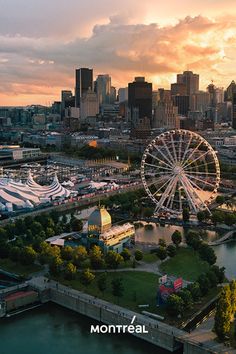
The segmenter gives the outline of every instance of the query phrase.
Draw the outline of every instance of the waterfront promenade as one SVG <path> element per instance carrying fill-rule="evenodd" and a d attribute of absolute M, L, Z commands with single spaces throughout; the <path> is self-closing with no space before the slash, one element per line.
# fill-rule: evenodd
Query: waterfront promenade
<path fill-rule="evenodd" d="M 172 352 L 178 349 L 183 349 L 184 354 L 228 353 L 235 353 L 235 351 L 231 351 L 215 341 L 210 330 L 199 333 L 195 336 L 184 331 L 166 324 L 157 320 L 124 308 L 89 295 L 80 291 L 70 288 L 41 276 L 30 279 L 28 283 L 32 288 L 39 291 L 42 303 L 51 301 L 102 323 L 110 325 L 130 325 L 133 318 L 135 315 L 135 325 L 144 325 L 149 333 L 134 333 L 132 334 L 159 347 L 163 348 Z"/>

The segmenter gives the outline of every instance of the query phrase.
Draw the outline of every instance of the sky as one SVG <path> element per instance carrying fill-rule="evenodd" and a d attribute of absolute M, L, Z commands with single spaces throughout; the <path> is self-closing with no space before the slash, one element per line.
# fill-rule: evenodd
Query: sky
<path fill-rule="evenodd" d="M 77 67 L 88 67 L 94 69 L 94 78 L 98 74 L 111 74 L 112 84 L 117 88 L 126 86 L 136 76 L 145 76 L 148 81 L 153 82 L 154 89 L 160 87 L 169 88 L 170 84 L 176 81 L 176 74 L 188 69 L 200 74 L 200 88 L 205 89 L 212 79 L 217 87 L 227 87 L 232 80 L 236 78 L 236 0 L 121 0 L 117 1 L 99 0 L 0 0 L 0 106 L 7 105 L 50 104 L 55 100 L 60 100 L 61 89 L 74 89 L 74 72 Z"/>

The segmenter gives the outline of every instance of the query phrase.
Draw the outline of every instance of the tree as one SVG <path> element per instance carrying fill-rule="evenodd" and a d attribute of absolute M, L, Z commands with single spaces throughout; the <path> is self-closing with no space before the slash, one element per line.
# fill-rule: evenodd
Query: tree
<path fill-rule="evenodd" d="M 204 211 L 199 211 L 197 214 L 197 218 L 199 222 L 201 222 L 205 220 L 205 215 Z"/>
<path fill-rule="evenodd" d="M 99 277 L 97 281 L 97 284 L 99 289 L 103 294 L 105 290 L 106 290 L 107 286 L 107 275 L 104 273 L 102 273 Z"/>
<path fill-rule="evenodd" d="M 184 302 L 184 307 L 188 309 L 192 307 L 193 303 L 193 298 L 191 292 L 187 289 L 185 288 L 178 291 L 178 295 Z"/>
<path fill-rule="evenodd" d="M 231 293 L 229 285 L 227 285 L 222 288 L 216 308 L 215 319 L 215 324 L 214 328 L 217 335 L 220 340 L 224 340 L 229 333 L 230 332 L 231 318 L 232 311 L 231 304 Z"/>
<path fill-rule="evenodd" d="M 102 269 L 100 268 L 104 267 L 104 262 L 103 255 L 102 251 L 100 247 L 96 245 L 94 245 L 92 249 L 90 251 L 89 256 L 92 268 L 97 269 Z"/>
<path fill-rule="evenodd" d="M 198 233 L 195 231 L 190 230 L 186 235 L 185 237 L 186 243 L 187 245 L 191 247 L 195 250 L 198 250 L 201 245 L 202 242 L 200 237 L 199 233 Z"/>
<path fill-rule="evenodd" d="M 137 261 L 141 261 L 143 258 L 143 252 L 142 251 L 137 249 L 135 252 L 134 257 L 135 255 L 135 260 Z"/>
<path fill-rule="evenodd" d="M 112 292 L 113 296 L 117 297 L 118 299 L 123 296 L 124 289 L 123 282 L 121 278 L 114 278 L 112 281 Z"/>
<path fill-rule="evenodd" d="M 82 284 L 86 286 L 87 286 L 94 280 L 95 276 L 89 269 L 87 269 L 83 271 L 81 275 L 81 278 L 80 279 Z"/>
<path fill-rule="evenodd" d="M 33 235 L 36 235 L 41 234 L 39 233 L 43 231 L 43 227 L 42 226 L 39 222 L 35 221 L 30 225 L 30 229 Z"/>
<path fill-rule="evenodd" d="M 172 241 L 176 246 L 177 247 L 179 246 L 182 241 L 182 236 L 180 231 L 176 230 L 175 230 L 171 237 Z"/>
<path fill-rule="evenodd" d="M 13 262 L 18 262 L 20 259 L 21 251 L 19 247 L 15 246 L 14 246 L 10 248 L 9 257 Z"/>
<path fill-rule="evenodd" d="M 69 261 L 66 265 L 64 275 L 65 279 L 71 280 L 75 278 L 77 270 L 75 265 L 74 265 L 70 262 Z"/>
<path fill-rule="evenodd" d="M 55 234 L 54 229 L 50 227 L 47 227 L 45 232 L 46 232 L 47 239 L 48 238 L 53 237 Z"/>
<path fill-rule="evenodd" d="M 131 256 L 131 255 L 130 251 L 126 248 L 125 247 L 121 253 L 121 257 L 122 256 L 125 262 L 129 260 L 130 260 Z"/>
<path fill-rule="evenodd" d="M 148 218 L 152 217 L 153 213 L 153 209 L 149 207 L 145 208 L 144 207 L 143 213 L 144 217 Z"/>
<path fill-rule="evenodd" d="M 202 243 L 199 249 L 199 255 L 202 259 L 206 261 L 211 265 L 215 264 L 217 258 L 213 249 L 208 245 L 204 243 Z"/>
<path fill-rule="evenodd" d="M 190 216 L 189 211 L 189 209 L 187 208 L 183 208 L 182 217 L 183 217 L 183 221 L 185 222 L 189 221 Z"/>
<path fill-rule="evenodd" d="M 221 267 L 220 269 L 220 267 L 216 265 L 212 265 L 210 269 L 214 272 L 217 278 L 217 282 L 219 283 L 223 283 L 225 278 L 225 267 Z"/>
<path fill-rule="evenodd" d="M 9 255 L 10 247 L 8 243 L 7 244 L 6 240 L 2 239 L 4 240 L 0 240 L 0 258 L 7 258 Z"/>
<path fill-rule="evenodd" d="M 88 254 L 86 248 L 83 246 L 81 245 L 74 248 L 73 253 L 73 262 L 76 266 L 81 267 L 82 263 L 88 258 Z"/>
<path fill-rule="evenodd" d="M 161 260 L 164 260 L 167 256 L 167 252 L 166 248 L 160 246 L 160 247 L 157 248 L 156 253 L 157 257 Z"/>
<path fill-rule="evenodd" d="M 234 316 L 236 313 L 236 280 L 232 280 L 234 281 L 231 281 L 230 285 L 231 295 L 231 305 L 232 315 Z"/>
<path fill-rule="evenodd" d="M 207 294 L 209 290 L 211 285 L 209 280 L 207 276 L 204 274 L 202 274 L 198 279 L 199 286 L 202 294 L 203 296 Z"/>
<path fill-rule="evenodd" d="M 160 238 L 158 242 L 158 245 L 165 248 L 166 246 L 166 241 L 162 238 Z"/>
<path fill-rule="evenodd" d="M 229 213 L 225 213 L 224 222 L 226 225 L 231 226 L 235 224 L 236 222 L 236 215 L 234 214 Z"/>
<path fill-rule="evenodd" d="M 211 219 L 215 226 L 218 223 L 224 223 L 224 213 L 220 211 L 216 211 L 218 210 L 214 211 L 213 210 L 211 217 Z"/>
<path fill-rule="evenodd" d="M 216 286 L 218 282 L 217 276 L 216 275 L 214 271 L 210 270 L 206 273 L 206 275 L 210 282 L 210 284 L 212 288 L 216 287 Z"/>
<path fill-rule="evenodd" d="M 170 257 L 174 257 L 176 255 L 177 251 L 175 246 L 170 244 L 171 245 L 168 245 L 166 249 L 167 253 L 168 256 Z"/>
<path fill-rule="evenodd" d="M 64 246 L 66 247 L 62 247 L 61 251 L 61 255 L 62 259 L 67 261 L 71 261 L 73 257 L 73 248 L 70 246 Z"/>
<path fill-rule="evenodd" d="M 222 204 L 225 202 L 225 197 L 222 195 L 218 195 L 215 200 L 217 202 L 215 203 Z"/>
<path fill-rule="evenodd" d="M 8 236 L 7 238 L 7 233 L 5 229 L 1 227 L 0 228 L 0 241 L 5 240 L 7 240 Z"/>
<path fill-rule="evenodd" d="M 63 263 L 62 259 L 58 256 L 54 257 L 52 257 L 50 261 L 49 268 L 50 272 L 52 275 L 56 275 L 60 274 L 62 267 Z"/>
<path fill-rule="evenodd" d="M 172 316 L 178 316 L 178 315 L 183 313 L 184 307 L 184 302 L 182 298 L 176 294 L 171 294 L 167 299 L 166 304 L 167 308 L 167 312 Z"/>
<path fill-rule="evenodd" d="M 33 248 L 31 247 L 33 246 L 25 246 L 21 252 L 20 257 L 20 262 L 24 265 L 30 265 L 34 263 L 36 259 L 37 255 L 37 254 Z"/>
<path fill-rule="evenodd" d="M 199 283 L 195 282 L 194 283 L 188 284 L 187 288 L 190 292 L 194 301 L 198 301 L 199 300 L 201 296 L 201 292 L 200 288 Z"/>
<path fill-rule="evenodd" d="M 74 217 L 73 219 L 72 217 L 70 224 L 73 232 L 74 231 L 81 231 L 83 226 L 83 222 L 81 220 Z"/>
<path fill-rule="evenodd" d="M 108 268 L 117 269 L 120 264 L 124 261 L 123 257 L 118 253 L 114 251 L 108 251 L 105 257 L 106 265 L 107 263 Z"/>

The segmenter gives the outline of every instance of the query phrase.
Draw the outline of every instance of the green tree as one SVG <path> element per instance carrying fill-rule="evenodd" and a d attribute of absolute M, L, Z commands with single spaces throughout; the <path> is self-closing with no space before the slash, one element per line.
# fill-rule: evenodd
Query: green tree
<path fill-rule="evenodd" d="M 9 254 L 9 258 L 14 262 L 18 262 L 20 259 L 21 254 L 21 250 L 20 247 L 14 246 L 10 248 Z"/>
<path fill-rule="evenodd" d="M 214 211 L 213 210 L 211 217 L 211 219 L 215 226 L 218 223 L 224 223 L 224 213 L 220 211 L 216 211 L 218 210 Z"/>
<path fill-rule="evenodd" d="M 5 240 L 7 240 L 8 236 L 7 237 L 7 232 L 4 228 L 0 227 L 0 241 Z"/>
<path fill-rule="evenodd" d="M 217 278 L 217 283 L 223 283 L 225 278 L 225 268 L 223 267 L 220 268 L 220 267 L 216 265 L 212 265 L 210 269 L 214 272 Z"/>
<path fill-rule="evenodd" d="M 99 277 L 97 281 L 98 288 L 103 294 L 104 292 L 107 288 L 107 275 L 104 273 L 102 273 Z"/>
<path fill-rule="evenodd" d="M 194 283 L 188 284 L 187 288 L 190 292 L 194 301 L 198 301 L 200 299 L 201 295 L 201 290 L 199 284 L 200 283 L 195 282 Z"/>
<path fill-rule="evenodd" d="M 189 209 L 187 208 L 183 208 L 182 217 L 183 217 L 183 221 L 185 222 L 189 221 L 190 217 Z"/>
<path fill-rule="evenodd" d="M 95 279 L 95 275 L 88 269 L 86 269 L 82 272 L 80 280 L 83 285 L 87 286 Z"/>
<path fill-rule="evenodd" d="M 166 248 L 166 241 L 162 238 L 160 238 L 158 242 L 158 245 L 164 248 Z"/>
<path fill-rule="evenodd" d="M 49 266 L 49 270 L 52 275 L 56 275 L 60 274 L 60 273 L 62 269 L 63 262 L 62 259 L 58 256 L 54 257 L 53 256 L 50 260 Z"/>
<path fill-rule="evenodd" d="M 206 261 L 211 265 L 215 264 L 217 258 L 213 249 L 208 245 L 204 243 L 202 243 L 199 249 L 199 255 L 202 259 Z"/>
<path fill-rule="evenodd" d="M 33 235 L 36 235 L 43 231 L 43 229 L 42 225 L 38 222 L 35 221 L 31 224 L 30 229 Z"/>
<path fill-rule="evenodd" d="M 231 281 L 230 285 L 231 295 L 231 305 L 232 315 L 234 316 L 236 313 L 236 280 L 232 280 L 234 281 Z"/>
<path fill-rule="evenodd" d="M 178 291 L 178 296 L 184 301 L 184 305 L 186 309 L 188 309 L 192 307 L 193 303 L 193 298 L 191 292 L 187 289 L 185 288 Z"/>
<path fill-rule="evenodd" d="M 83 262 L 88 258 L 88 254 L 86 248 L 83 246 L 81 245 L 74 248 L 73 253 L 73 262 L 77 267 L 81 267 Z"/>
<path fill-rule="evenodd" d="M 222 289 L 217 303 L 215 317 L 215 324 L 214 328 L 217 335 L 220 340 L 224 340 L 228 335 L 230 331 L 231 319 L 232 310 L 231 307 L 231 293 L 229 285 L 225 285 Z"/>
<path fill-rule="evenodd" d="M 72 264 L 74 263 L 68 262 L 66 265 L 65 269 L 64 274 L 65 279 L 71 280 L 75 278 L 76 276 L 76 274 L 77 270 L 75 265 Z"/>
<path fill-rule="evenodd" d="M 114 278 L 112 281 L 112 292 L 113 296 L 117 297 L 119 301 L 119 298 L 123 296 L 124 289 L 123 282 L 121 278 Z"/>
<path fill-rule="evenodd" d="M 73 257 L 73 248 L 70 246 L 64 246 L 66 247 L 62 247 L 61 250 L 61 255 L 62 259 L 67 261 L 71 261 Z"/>
<path fill-rule="evenodd" d="M 145 208 L 144 207 L 143 213 L 144 217 L 149 218 L 153 216 L 153 209 L 149 207 Z"/>
<path fill-rule="evenodd" d="M 135 255 L 135 260 L 137 261 L 141 261 L 143 258 L 143 252 L 142 251 L 137 249 L 135 252 L 134 257 Z"/>
<path fill-rule="evenodd" d="M 211 286 L 210 282 L 208 278 L 205 274 L 202 274 L 198 279 L 199 286 L 202 294 L 203 296 L 207 294 L 208 293 Z"/>
<path fill-rule="evenodd" d="M 182 298 L 176 294 L 171 294 L 167 299 L 166 304 L 166 308 L 168 313 L 172 316 L 178 316 L 178 315 L 183 313 L 184 307 L 184 302 Z"/>
<path fill-rule="evenodd" d="M 167 255 L 167 251 L 166 248 L 165 248 L 161 246 L 157 248 L 156 253 L 157 257 L 161 260 L 162 260 L 166 259 Z"/>
<path fill-rule="evenodd" d="M 197 214 L 197 218 L 199 222 L 201 222 L 205 220 L 205 215 L 204 211 L 199 211 Z"/>
<path fill-rule="evenodd" d="M 7 244 L 6 240 L 2 239 L 1 241 L 0 239 L 0 258 L 7 258 L 9 255 L 10 247 L 8 243 Z"/>
<path fill-rule="evenodd" d="M 72 217 L 70 224 L 73 232 L 74 231 L 80 231 L 82 230 L 83 224 L 81 220 L 74 217 L 73 219 Z"/>
<path fill-rule="evenodd" d="M 22 249 L 20 257 L 20 262 L 24 265 L 30 265 L 34 263 L 36 259 L 37 255 L 37 254 L 33 248 L 31 247 L 33 246 L 27 246 Z"/>
<path fill-rule="evenodd" d="M 124 261 L 123 257 L 118 253 L 114 251 L 108 251 L 105 257 L 105 261 L 108 267 L 109 268 L 113 269 L 117 269 L 120 264 Z"/>
<path fill-rule="evenodd" d="M 105 264 L 102 251 L 100 247 L 96 245 L 94 245 L 90 251 L 89 254 L 89 256 L 92 268 L 96 269 L 100 269 L 105 266 L 103 265 Z"/>
<path fill-rule="evenodd" d="M 200 236 L 198 232 L 190 230 L 185 236 L 186 244 L 195 250 L 198 250 L 201 245 L 202 242 Z"/>
<path fill-rule="evenodd" d="M 171 245 L 168 245 L 166 249 L 167 253 L 168 256 L 170 257 L 174 257 L 177 253 L 176 247 L 175 246 L 170 244 Z"/>
<path fill-rule="evenodd" d="M 215 203 L 222 204 L 225 202 L 225 197 L 222 195 L 218 195 L 215 200 L 217 202 Z"/>
<path fill-rule="evenodd" d="M 125 247 L 121 253 L 121 257 L 122 256 L 125 262 L 129 260 L 130 260 L 131 256 L 131 255 L 130 251 L 126 248 Z"/>
<path fill-rule="evenodd" d="M 175 230 L 171 237 L 172 241 L 176 246 L 177 247 L 179 246 L 182 241 L 182 236 L 180 231 L 176 230 Z"/>

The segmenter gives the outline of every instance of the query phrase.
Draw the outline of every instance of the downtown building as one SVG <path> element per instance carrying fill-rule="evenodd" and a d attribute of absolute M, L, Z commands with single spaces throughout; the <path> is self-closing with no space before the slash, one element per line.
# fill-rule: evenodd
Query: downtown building
<path fill-rule="evenodd" d="M 85 68 L 79 68 L 81 69 L 76 69 L 75 76 L 75 107 L 79 108 L 80 107 L 80 103 L 82 96 L 90 90 L 94 91 L 93 90 L 93 69 Z"/>

